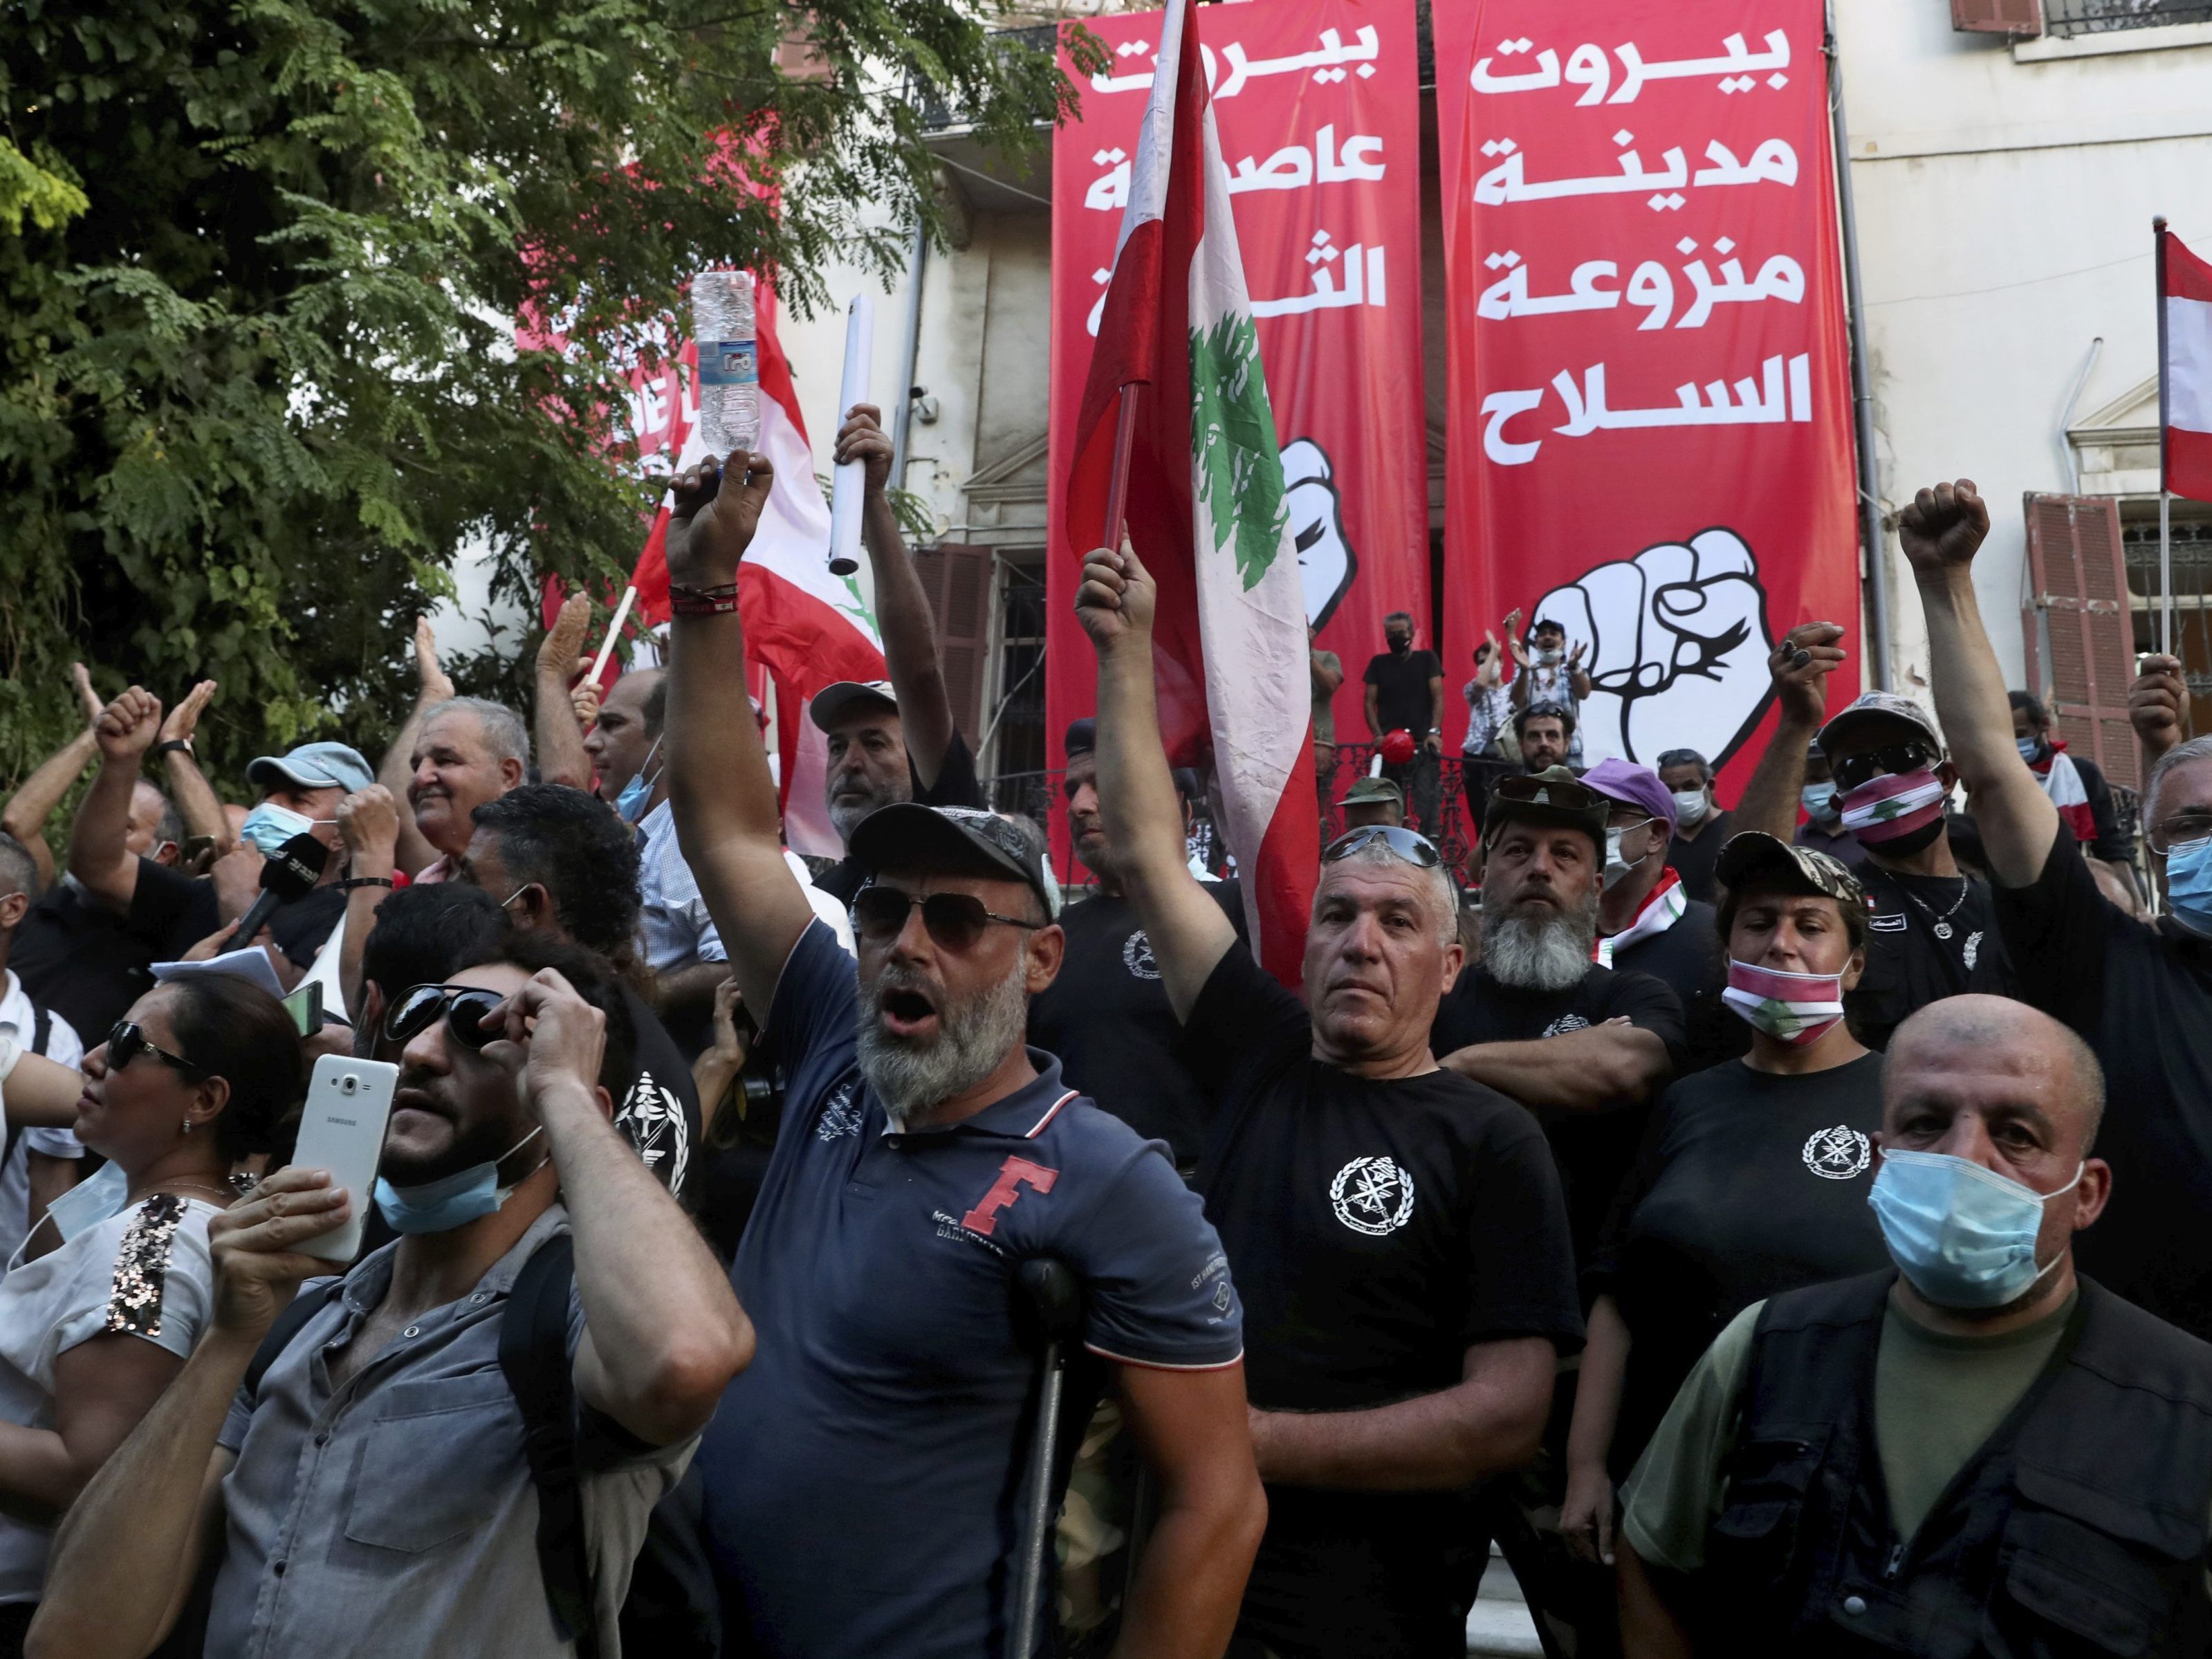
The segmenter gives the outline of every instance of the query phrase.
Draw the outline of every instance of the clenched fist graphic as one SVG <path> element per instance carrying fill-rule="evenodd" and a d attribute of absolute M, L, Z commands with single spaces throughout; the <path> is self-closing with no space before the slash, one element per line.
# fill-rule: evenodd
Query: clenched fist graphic
<path fill-rule="evenodd" d="M 1591 763 L 1610 754 L 1650 766 L 1668 748 L 1694 747 L 1717 768 L 1748 734 L 1771 690 L 1767 662 L 1772 648 L 1755 558 L 1747 544 L 1731 530 L 1716 526 L 1680 543 L 1656 544 L 1629 560 L 1601 564 L 1545 595 L 1532 612 L 1532 624 L 1556 620 L 1571 645 L 1584 644 L 1583 663 L 1592 687 L 1580 710 L 1585 757 Z"/>

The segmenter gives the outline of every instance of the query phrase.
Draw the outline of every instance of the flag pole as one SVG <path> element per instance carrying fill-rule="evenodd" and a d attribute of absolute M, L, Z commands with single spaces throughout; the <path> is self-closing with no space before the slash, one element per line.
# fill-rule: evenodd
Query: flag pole
<path fill-rule="evenodd" d="M 2160 653 L 2169 656 L 2172 653 L 2170 537 L 2170 491 L 2167 486 L 2168 412 L 2166 303 L 2166 256 L 2167 222 L 2164 216 L 2154 216 L 2153 222 L 2154 241 L 2154 276 L 2157 295 L 2156 328 L 2159 370 L 2160 455 Z"/>
<path fill-rule="evenodd" d="M 1125 515 L 1127 482 L 1133 441 L 1138 394 L 1141 382 L 1131 381 L 1119 387 L 1116 432 L 1109 486 L 1106 517 L 1100 545 L 1111 550 L 1119 549 Z"/>

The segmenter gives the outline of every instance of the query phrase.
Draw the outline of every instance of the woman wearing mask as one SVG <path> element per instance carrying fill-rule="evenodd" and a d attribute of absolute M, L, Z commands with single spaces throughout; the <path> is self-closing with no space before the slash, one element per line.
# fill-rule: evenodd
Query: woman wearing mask
<path fill-rule="evenodd" d="M 1750 1054 L 1680 1079 L 1662 1097 L 1585 1279 L 1595 1295 L 1569 1441 L 1569 1477 L 1560 1527 L 1578 1553 L 1611 1562 L 1614 1484 L 1633 1464 L 1697 1359 L 1730 1318 L 1752 1303 L 1796 1286 L 1878 1269 L 1890 1260 L 1869 1202 L 1874 1133 L 1881 1126 L 1881 1058 L 1856 1042 L 1843 1018 L 1844 997 L 1863 971 L 1867 921 L 1863 892 L 1848 871 L 1826 855 L 1750 832 L 1731 840 L 1718 864 L 1728 894 L 1719 918 L 1729 958 L 1726 1004 L 1753 1031 Z"/>
<path fill-rule="evenodd" d="M 52 1524 L 180 1370 L 210 1313 L 214 1283 L 207 1223 L 235 1196 L 229 1174 L 243 1158 L 272 1149 L 279 1123 L 303 1097 L 306 1079 L 298 1038 L 281 1002 L 234 975 L 202 975 L 171 981 L 146 994 L 87 1059 L 75 1127 L 80 1139 L 110 1160 L 98 1174 L 54 1203 L 0 1284 L 0 1656 L 17 1655 L 41 1589 Z"/>

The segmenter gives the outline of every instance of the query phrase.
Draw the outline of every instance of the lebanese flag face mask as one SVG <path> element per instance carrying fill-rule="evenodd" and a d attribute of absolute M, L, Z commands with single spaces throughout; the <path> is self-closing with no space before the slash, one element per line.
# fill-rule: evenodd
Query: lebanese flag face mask
<path fill-rule="evenodd" d="M 1844 1018 L 1841 976 L 1791 973 L 1730 960 L 1723 1003 L 1757 1030 L 1780 1041 L 1802 1046 L 1817 1039 Z"/>
<path fill-rule="evenodd" d="M 1923 765 L 1907 773 L 1882 773 L 1839 797 L 1844 826 L 1863 844 L 1877 845 L 1910 835 L 1940 818 L 1946 791 L 1930 767 Z"/>

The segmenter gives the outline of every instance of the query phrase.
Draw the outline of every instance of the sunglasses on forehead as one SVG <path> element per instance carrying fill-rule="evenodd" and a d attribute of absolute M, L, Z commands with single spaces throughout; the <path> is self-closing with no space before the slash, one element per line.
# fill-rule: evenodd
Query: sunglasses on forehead
<path fill-rule="evenodd" d="M 386 1040 L 404 1044 L 426 1030 L 443 1013 L 450 1036 L 465 1047 L 479 1051 L 502 1034 L 497 1028 L 485 1028 L 482 1020 L 506 1000 L 502 994 L 483 988 L 422 984 L 403 992 L 386 1016 L 383 1030 Z"/>
<path fill-rule="evenodd" d="M 1615 803 L 1589 787 L 1577 781 L 1549 779 L 1531 775 L 1510 775 L 1498 779 L 1492 787 L 1493 798 L 1526 805 L 1544 805 L 1571 811 L 1588 811 L 1603 805 L 1609 811 Z"/>
<path fill-rule="evenodd" d="M 1323 864 L 1339 861 L 1379 841 L 1395 856 L 1424 869 L 1439 866 L 1442 858 L 1434 845 L 1417 832 L 1396 826 L 1376 824 L 1354 829 L 1330 843 L 1322 854 Z"/>
<path fill-rule="evenodd" d="M 857 937 L 873 945 L 888 945 L 903 931 L 912 910 L 920 908 L 927 933 L 939 947 L 962 953 L 972 948 L 989 926 L 998 924 L 1034 931 L 1046 925 L 990 912 L 979 897 L 947 891 L 919 896 L 892 887 L 870 884 L 862 888 L 854 896 L 849 911 Z"/>
<path fill-rule="evenodd" d="M 125 1019 L 112 1027 L 106 1041 L 106 1063 L 111 1072 L 124 1069 L 142 1054 L 151 1055 L 192 1080 L 210 1076 L 208 1069 L 154 1044 L 137 1023 Z"/>

